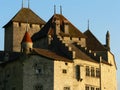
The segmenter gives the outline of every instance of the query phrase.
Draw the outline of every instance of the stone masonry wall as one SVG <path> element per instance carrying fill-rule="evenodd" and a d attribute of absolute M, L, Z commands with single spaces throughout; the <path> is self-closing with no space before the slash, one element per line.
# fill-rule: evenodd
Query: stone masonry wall
<path fill-rule="evenodd" d="M 12 51 L 13 47 L 13 28 L 14 27 L 10 26 L 6 28 L 4 38 L 5 36 L 4 43 L 4 50 L 7 51 Z"/>
<path fill-rule="evenodd" d="M 34 33 L 35 33 L 39 31 L 43 26 L 44 25 L 34 24 L 29 24 L 25 23 L 13 22 L 14 23 L 10 25 L 6 28 L 5 29 L 5 50 L 8 51 L 13 51 L 20 52 L 21 48 L 21 42 L 26 31 L 27 29 L 31 37 Z"/>
<path fill-rule="evenodd" d="M 73 63 L 66 62 L 62 61 L 55 61 L 54 64 L 54 89 L 52 90 L 64 90 L 65 86 L 66 87 L 70 88 L 70 90 L 73 90 Z"/>
<path fill-rule="evenodd" d="M 38 90 L 35 88 L 39 87 L 44 89 L 42 90 L 53 90 L 53 83 L 54 85 L 53 78 L 54 74 L 52 73 L 54 72 L 53 69 L 54 71 L 53 66 L 54 68 L 53 61 L 51 60 L 40 56 L 34 55 L 30 56 L 29 55 L 25 61 L 24 60 L 23 75 L 23 90 Z"/>
<path fill-rule="evenodd" d="M 90 76 L 86 76 L 86 66 L 89 66 L 90 70 L 92 66 L 93 67 L 95 68 L 93 69 L 99 68 L 99 64 L 94 62 L 90 62 L 86 60 L 76 59 L 74 61 L 74 72 L 76 72 L 75 66 L 78 65 L 80 66 L 80 76 L 81 80 L 78 81 L 75 77 L 76 77 L 76 74 L 74 74 L 74 80 L 73 87 L 74 85 L 74 90 L 85 90 L 85 86 L 88 85 L 90 89 L 91 87 L 92 86 L 95 88 L 99 88 L 100 86 L 100 78 L 94 77 L 93 78 L 90 74 Z"/>
<path fill-rule="evenodd" d="M 12 89 L 18 90 L 22 90 L 22 79 L 23 81 L 22 76 L 22 66 L 21 62 L 17 60 L 18 61 L 15 61 L 11 63 L 9 63 L 2 67 L 0 67 L 0 90 L 14 90 Z"/>
<path fill-rule="evenodd" d="M 21 48 L 21 42 L 25 33 L 28 27 L 28 31 L 31 37 L 34 33 L 35 33 L 39 31 L 40 29 L 39 25 L 35 24 L 31 25 L 33 24 L 28 24 L 28 25 L 25 23 L 21 23 L 19 24 L 21 25 L 16 25 L 20 23 L 15 22 L 14 22 L 13 25 L 13 51 L 15 51 L 20 52 Z"/>

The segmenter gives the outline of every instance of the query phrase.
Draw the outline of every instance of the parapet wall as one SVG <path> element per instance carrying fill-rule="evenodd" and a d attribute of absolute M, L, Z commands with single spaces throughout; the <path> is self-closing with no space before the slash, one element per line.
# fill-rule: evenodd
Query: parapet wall
<path fill-rule="evenodd" d="M 87 47 L 83 47 L 79 44 L 81 43 L 75 43 L 75 46 L 81 50 L 93 59 L 97 61 L 97 62 L 101 62 L 102 58 L 103 59 L 101 55 L 100 57 L 100 55 L 96 53 L 91 50 L 90 51 Z"/>

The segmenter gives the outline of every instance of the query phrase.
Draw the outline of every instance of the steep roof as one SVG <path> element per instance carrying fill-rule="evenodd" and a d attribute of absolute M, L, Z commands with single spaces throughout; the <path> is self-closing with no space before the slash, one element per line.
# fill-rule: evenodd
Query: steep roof
<path fill-rule="evenodd" d="M 32 42 L 31 38 L 27 30 L 23 38 L 22 42 Z"/>
<path fill-rule="evenodd" d="M 86 43 L 87 48 L 93 51 L 106 51 L 105 47 L 101 44 L 98 40 L 92 33 L 90 30 L 88 30 L 83 33 L 87 36 Z"/>
<path fill-rule="evenodd" d="M 79 48 L 74 45 L 76 44 L 72 43 L 67 44 L 71 47 L 72 47 L 72 50 L 76 52 L 76 58 L 79 58 L 80 59 L 89 61 L 94 62 L 99 62 L 97 60 L 93 59 Z"/>
<path fill-rule="evenodd" d="M 64 61 L 69 62 L 73 62 L 73 60 L 71 60 L 59 55 L 56 53 L 46 49 L 34 48 L 33 47 L 33 52 L 35 52 L 35 54 L 41 55 L 41 56 L 45 57 L 56 60 Z M 33 54 L 34 54 L 34 53 L 30 53 Z"/>
<path fill-rule="evenodd" d="M 26 23 L 26 22 L 30 23 L 39 24 L 43 24 L 44 26 L 45 22 L 43 19 L 42 19 L 31 10 L 32 9 L 27 8 L 24 8 L 20 9 L 20 10 L 7 24 L 3 27 L 5 27 L 12 22 L 19 22 Z"/>
<path fill-rule="evenodd" d="M 85 38 L 86 36 L 81 32 L 69 21 L 62 15 L 60 14 L 54 14 L 45 25 L 39 32 L 33 35 L 32 39 L 35 40 L 36 40 L 47 35 L 53 35 L 55 31 L 54 28 L 54 23 L 52 22 L 54 22 L 56 18 L 60 20 L 60 33 L 58 33 L 62 36 L 77 37 L 81 37 Z M 65 34 L 63 28 L 64 21 L 68 21 L 67 22 L 69 26 L 69 34 Z"/>

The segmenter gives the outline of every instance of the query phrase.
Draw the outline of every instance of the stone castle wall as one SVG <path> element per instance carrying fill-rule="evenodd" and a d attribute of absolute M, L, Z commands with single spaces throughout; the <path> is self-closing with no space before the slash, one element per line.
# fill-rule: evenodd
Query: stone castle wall
<path fill-rule="evenodd" d="M 23 84 L 22 85 L 23 80 L 22 65 L 22 63 L 21 62 L 16 60 L 15 62 L 9 63 L 2 67 L 0 67 L 0 84 L 1 82 L 0 86 L 0 90 L 11 90 L 15 89 L 18 90 L 22 90 Z"/>
<path fill-rule="evenodd" d="M 8 27 L 4 29 L 6 29 L 5 32 L 5 50 L 8 51 L 13 51 L 20 52 L 21 48 L 21 42 L 26 31 L 28 28 L 28 31 L 31 37 L 34 33 L 35 33 L 39 31 L 43 26 L 43 25 L 34 24 L 30 24 L 24 23 L 13 22 L 13 24 L 12 24 Z"/>
<path fill-rule="evenodd" d="M 39 87 L 44 89 L 42 90 L 54 90 L 53 88 L 54 82 L 53 84 L 54 80 L 53 82 L 54 72 L 54 66 L 53 61 L 46 58 L 35 55 L 34 55 L 27 57 L 28 58 L 24 61 L 23 72 L 23 89 L 21 90 L 38 90 L 35 88 Z"/>

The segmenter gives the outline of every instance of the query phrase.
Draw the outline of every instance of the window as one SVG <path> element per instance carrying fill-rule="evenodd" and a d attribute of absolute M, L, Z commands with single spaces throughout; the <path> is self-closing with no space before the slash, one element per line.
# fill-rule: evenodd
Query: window
<path fill-rule="evenodd" d="M 40 68 L 36 69 L 36 74 L 42 74 L 42 70 L 43 69 Z"/>
<path fill-rule="evenodd" d="M 41 85 L 36 85 L 35 88 L 35 90 L 43 90 L 43 86 Z"/>
<path fill-rule="evenodd" d="M 96 68 L 96 77 L 100 77 L 100 69 L 98 68 Z"/>
<path fill-rule="evenodd" d="M 64 90 L 70 90 L 70 87 L 64 87 Z"/>
<path fill-rule="evenodd" d="M 96 88 L 96 90 L 100 90 L 100 88 Z"/>
<path fill-rule="evenodd" d="M 86 66 L 86 76 L 90 76 L 90 71 L 89 66 Z"/>
<path fill-rule="evenodd" d="M 89 90 L 89 86 L 85 86 L 85 90 Z"/>
<path fill-rule="evenodd" d="M 65 65 L 68 65 L 68 63 L 65 63 Z"/>
<path fill-rule="evenodd" d="M 94 87 L 91 87 L 91 90 L 94 90 Z"/>
<path fill-rule="evenodd" d="M 64 73 L 67 73 L 67 70 L 65 69 L 64 68 L 62 72 Z"/>
<path fill-rule="evenodd" d="M 35 66 L 35 70 L 36 74 L 44 74 L 43 65 L 35 64 L 34 68 Z"/>
<path fill-rule="evenodd" d="M 21 23 L 19 23 L 19 28 L 21 25 Z"/>
<path fill-rule="evenodd" d="M 94 67 L 91 67 L 91 76 L 94 77 L 95 76 L 95 72 Z"/>
<path fill-rule="evenodd" d="M 79 82 L 80 78 L 80 65 L 77 65 L 76 68 L 76 78 Z"/>
<path fill-rule="evenodd" d="M 32 24 L 30 24 L 30 28 L 32 28 Z"/>

